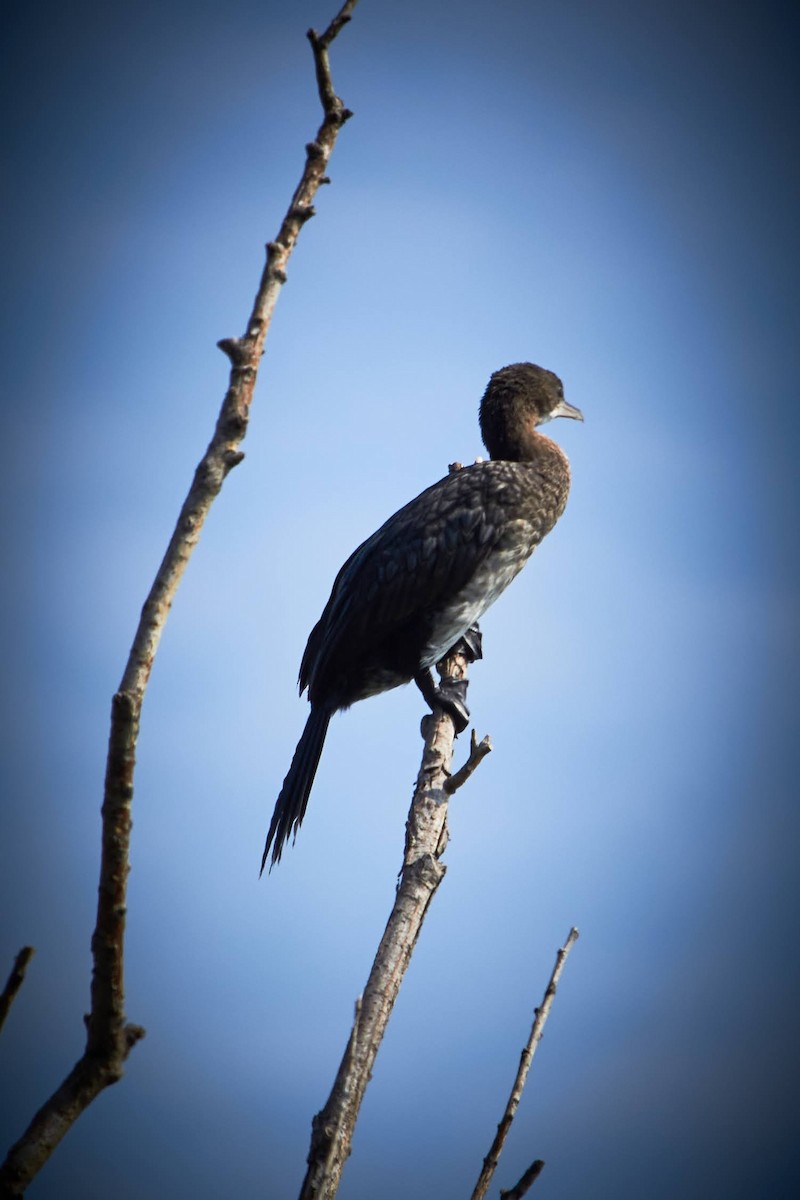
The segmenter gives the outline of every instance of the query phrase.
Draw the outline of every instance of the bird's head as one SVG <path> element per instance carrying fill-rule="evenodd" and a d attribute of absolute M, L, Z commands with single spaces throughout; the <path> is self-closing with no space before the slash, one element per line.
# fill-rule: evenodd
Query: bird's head
<path fill-rule="evenodd" d="M 581 411 L 565 400 L 562 382 L 554 373 L 531 363 L 517 363 L 502 368 L 492 375 L 480 405 L 480 426 L 483 439 L 492 459 L 522 461 L 532 456 L 535 445 L 535 428 L 554 417 L 567 417 L 583 421 Z"/>

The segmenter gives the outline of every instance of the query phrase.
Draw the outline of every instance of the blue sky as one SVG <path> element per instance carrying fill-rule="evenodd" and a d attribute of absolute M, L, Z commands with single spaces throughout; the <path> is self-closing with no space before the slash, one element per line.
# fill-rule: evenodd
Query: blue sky
<path fill-rule="evenodd" d="M 654 3 L 363 3 L 332 53 L 336 87 L 356 115 L 340 137 L 316 218 L 304 229 L 267 345 L 243 464 L 226 481 L 174 606 L 145 703 L 135 797 L 127 969 L 128 1017 L 149 1029 L 122 1081 L 81 1119 L 29 1193 L 49 1199 L 292 1195 L 301 1180 L 311 1117 L 324 1101 L 391 901 L 418 754 L 421 700 L 413 687 L 371 700 L 333 722 L 301 837 L 268 880 L 256 878 L 266 825 L 307 711 L 294 688 L 302 648 L 344 557 L 392 512 L 446 470 L 481 453 L 476 407 L 491 371 L 524 358 L 557 371 L 587 422 L 552 427 L 573 463 L 573 492 L 563 521 L 484 621 L 485 659 L 472 670 L 472 719 L 497 748 L 452 804 L 448 874 L 432 908 L 370 1085 L 341 1197 L 469 1196 L 555 954 L 572 923 L 581 928 L 497 1181 L 508 1188 L 535 1156 L 548 1162 L 536 1189 L 556 1200 L 588 1193 L 632 1198 L 794 1196 L 799 1178 L 796 1123 L 797 871 L 797 96 L 791 47 L 798 25 L 789 5 Z M 0 974 L 26 941 L 39 951 L 0 1045 L 2 1144 L 10 1142 L 80 1054 L 87 1000 L 108 711 L 143 601 L 227 384 L 217 339 L 243 331 L 268 240 L 276 233 L 319 116 L 305 28 L 325 25 L 333 9 L 315 2 L 8 5 L 5 42 L 4 403 L 5 705 L 0 860 Z"/>

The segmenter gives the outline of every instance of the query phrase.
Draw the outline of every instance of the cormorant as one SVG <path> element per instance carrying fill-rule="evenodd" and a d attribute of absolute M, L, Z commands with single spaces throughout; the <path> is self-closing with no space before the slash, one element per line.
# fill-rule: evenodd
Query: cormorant
<path fill-rule="evenodd" d="M 469 722 L 462 688 L 435 687 L 430 669 L 464 636 L 477 658 L 481 648 L 475 624 L 513 579 L 565 509 L 570 483 L 569 460 L 553 441 L 537 431 L 537 426 L 554 417 L 583 419 L 580 411 L 565 401 L 562 383 L 554 373 L 527 362 L 504 367 L 493 374 L 480 404 L 480 429 L 491 459 L 460 469 L 432 485 L 391 517 L 349 557 L 338 574 L 322 616 L 310 634 L 299 672 L 300 692 L 307 688 L 311 711 L 275 806 L 262 859 L 262 872 L 271 848 L 273 865 L 278 862 L 287 839 L 301 824 L 332 714 L 360 700 L 414 680 L 431 708 L 438 704 L 451 714 L 458 732 Z"/>

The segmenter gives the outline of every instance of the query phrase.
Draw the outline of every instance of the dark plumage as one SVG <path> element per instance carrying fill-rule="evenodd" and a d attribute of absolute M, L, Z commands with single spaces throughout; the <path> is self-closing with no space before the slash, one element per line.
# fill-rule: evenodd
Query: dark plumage
<path fill-rule="evenodd" d="M 337 575 L 328 603 L 309 637 L 299 672 L 300 691 L 307 689 L 311 711 L 275 807 L 262 860 L 262 872 L 271 848 L 273 865 L 280 859 L 284 844 L 303 819 L 330 718 L 339 709 L 414 679 L 431 705 L 440 704 L 450 712 L 458 730 L 465 728 L 469 715 L 457 690 L 436 689 L 429 669 L 467 633 L 511 581 L 564 511 L 570 484 L 568 459 L 554 442 L 537 431 L 536 426 L 557 415 L 582 419 L 581 412 L 564 401 L 562 382 L 553 373 L 527 362 L 504 367 L 492 376 L 480 406 L 480 427 L 491 460 L 458 470 L 431 486 L 391 517 L 349 557 Z"/>

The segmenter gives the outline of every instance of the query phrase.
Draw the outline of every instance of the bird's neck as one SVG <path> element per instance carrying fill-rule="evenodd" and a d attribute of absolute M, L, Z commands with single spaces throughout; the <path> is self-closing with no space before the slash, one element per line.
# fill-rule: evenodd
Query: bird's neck
<path fill-rule="evenodd" d="M 528 428 L 510 430 L 501 443 L 493 447 L 492 459 L 515 462 L 523 465 L 530 465 L 540 470 L 564 468 L 569 469 L 567 457 L 559 445 L 551 439 L 537 430 Z"/>

